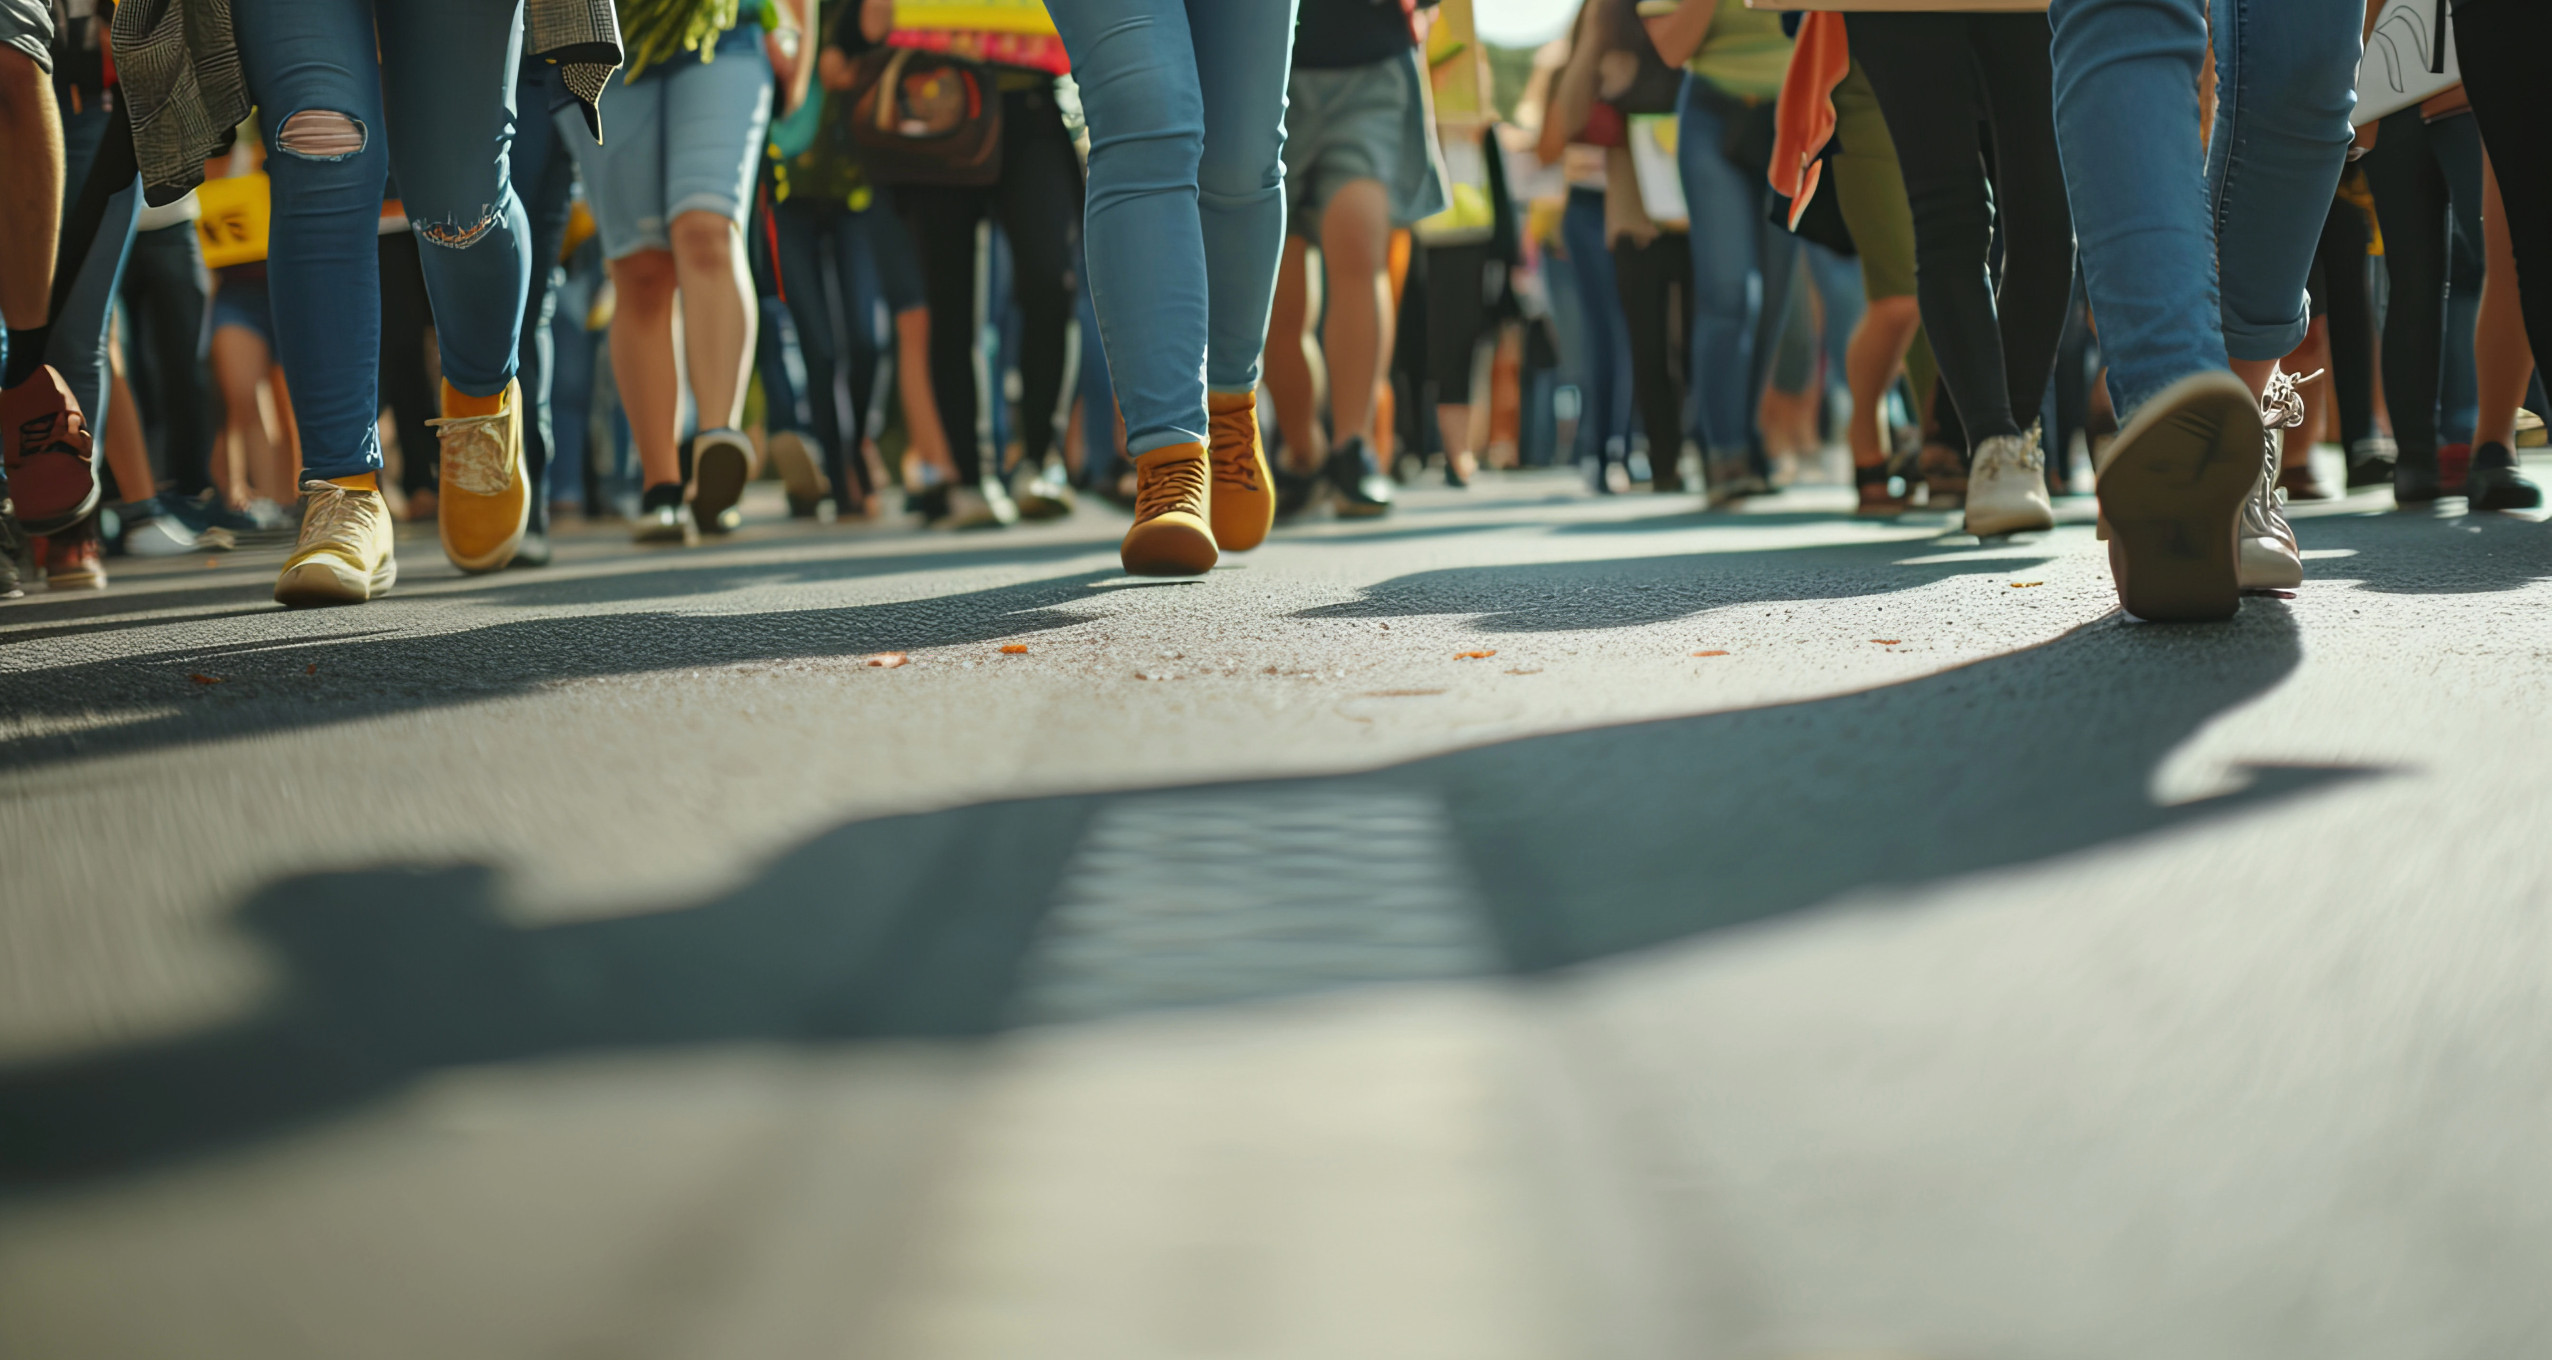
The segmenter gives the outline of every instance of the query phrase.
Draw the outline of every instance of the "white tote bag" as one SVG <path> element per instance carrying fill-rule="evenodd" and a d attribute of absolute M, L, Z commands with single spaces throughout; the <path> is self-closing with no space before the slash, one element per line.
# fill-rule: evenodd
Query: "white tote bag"
<path fill-rule="evenodd" d="M 2368 39 L 2357 80 L 2358 104 L 2351 121 L 2360 127 L 2423 101 L 2462 83 L 2450 25 L 2440 25 L 2446 7 L 2437 0 L 2390 0 L 2384 6 Z M 2438 44 L 2443 46 L 2442 72 L 2431 68 L 2438 66 Z"/>

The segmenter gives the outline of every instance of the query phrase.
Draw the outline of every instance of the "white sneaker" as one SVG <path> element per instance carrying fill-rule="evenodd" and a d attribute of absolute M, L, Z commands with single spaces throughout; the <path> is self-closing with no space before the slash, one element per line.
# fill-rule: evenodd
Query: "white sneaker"
<path fill-rule="evenodd" d="M 996 482 L 987 480 L 978 487 L 960 483 L 952 485 L 948 495 L 948 513 L 934 527 L 957 531 L 1008 526 L 1019 518 L 1018 508 Z"/>
<path fill-rule="evenodd" d="M 1039 470 L 1022 463 L 1012 474 L 1011 494 L 1020 516 L 1032 520 L 1057 518 L 1071 514 L 1074 508 L 1073 494 L 1058 463 Z"/>
<path fill-rule="evenodd" d="M 2303 584 L 2300 550 L 2293 528 L 2282 512 L 2286 492 L 2277 485 L 2282 453 L 2283 429 L 2301 425 L 2304 412 L 2296 388 L 2319 373 L 2299 379 L 2281 370 L 2273 373 L 2262 400 L 2263 458 L 2261 473 L 2241 511 L 2236 576 L 2242 590 L 2290 589 Z"/>
<path fill-rule="evenodd" d="M 1980 537 L 2053 529 L 2054 517 L 2044 474 L 2044 455 L 2039 445 L 2039 433 L 2035 426 L 2024 435 L 1991 437 L 1977 447 L 1969 469 L 1963 526 L 1966 533 Z"/>
<path fill-rule="evenodd" d="M 293 527 L 292 515 L 274 501 L 260 498 L 249 501 L 243 508 L 242 513 L 247 516 L 258 532 L 271 532 Z"/>
<path fill-rule="evenodd" d="M 126 529 L 123 538 L 124 550 L 137 557 L 169 557 L 189 554 L 199 548 L 199 536 L 170 515 L 161 514 Z"/>

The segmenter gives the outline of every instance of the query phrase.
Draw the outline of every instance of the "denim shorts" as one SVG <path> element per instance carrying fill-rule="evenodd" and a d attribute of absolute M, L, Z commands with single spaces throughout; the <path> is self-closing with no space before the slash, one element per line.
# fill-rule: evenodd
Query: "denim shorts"
<path fill-rule="evenodd" d="M 686 212 L 714 212 L 740 225 L 747 219 L 766 131 L 774 81 L 759 26 L 747 23 L 724 33 L 714 48 L 714 60 L 699 61 L 686 54 L 646 71 L 634 84 L 614 76 L 598 105 L 606 142 L 596 145 L 573 106 L 554 115 L 573 152 L 609 259 L 620 259 L 641 251 L 670 249 L 668 223 Z"/>
<path fill-rule="evenodd" d="M 1357 179 L 1377 179 L 1387 190 L 1391 225 L 1403 228 L 1442 209 L 1445 199 L 1434 160 L 1414 52 L 1357 68 L 1297 69 L 1289 77 L 1284 160 L 1292 232 L 1315 240 L 1328 202 L 1345 185 Z"/>
<path fill-rule="evenodd" d="M 54 34 L 49 0 L 0 0 L 0 46 L 23 53 L 45 74 L 51 75 L 53 67 L 51 47 Z"/>
<path fill-rule="evenodd" d="M 216 332 L 228 326 L 251 331 L 271 348 L 276 338 L 269 292 L 266 278 L 259 276 L 248 278 L 224 277 L 219 281 L 211 306 L 211 329 Z"/>

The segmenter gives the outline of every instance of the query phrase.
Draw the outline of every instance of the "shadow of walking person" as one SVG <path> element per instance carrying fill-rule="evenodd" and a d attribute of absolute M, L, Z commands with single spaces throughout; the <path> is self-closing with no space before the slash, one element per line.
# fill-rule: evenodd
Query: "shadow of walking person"
<path fill-rule="evenodd" d="M 2045 645 L 1896 685 L 1817 700 L 1505 742 L 1364 774 L 1021 800 L 854 823 L 815 837 L 715 901 L 651 914 L 542 926 L 509 923 L 491 870 L 388 868 L 280 881 L 243 906 L 236 922 L 276 956 L 282 981 L 254 1014 L 208 1032 L 0 1071 L 0 1191 L 111 1176 L 277 1134 L 381 1099 L 430 1070 L 567 1053 L 732 1043 L 831 1044 L 896 1035 L 969 1039 L 1055 1013 L 1028 1003 L 1055 967 L 1058 906 L 1074 932 L 1126 932 L 1117 950 L 1077 948 L 1085 969 L 1141 971 L 1154 941 L 1178 941 L 1183 1004 L 1210 1004 L 1405 977 L 1561 968 L 1867 893 L 1933 884 L 2218 821 L 2366 773 L 2343 768 L 2263 767 L 2230 793 L 2166 806 L 2151 793 L 2156 769 L 2189 738 L 2279 685 L 2301 656 L 2292 618 L 2263 602 L 2222 627 L 2180 629 L 2099 621 Z M 1163 1003 L 1156 992 L 1080 977 L 1074 1019 Z M 1429 915 L 1460 914 L 1487 946 L 1475 951 L 1406 946 L 1445 933 Z M 1176 873 L 1126 878 L 1119 868 L 1175 855 Z M 1418 809 L 1396 821 L 1376 820 L 1373 806 Z M 1305 808 L 1341 811 L 1328 832 Z"/>

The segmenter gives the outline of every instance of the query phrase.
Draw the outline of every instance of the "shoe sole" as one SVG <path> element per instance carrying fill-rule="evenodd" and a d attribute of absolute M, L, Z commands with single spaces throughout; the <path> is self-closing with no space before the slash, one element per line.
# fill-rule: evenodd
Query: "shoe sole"
<path fill-rule="evenodd" d="M 2300 561 L 2281 550 L 2283 545 L 2254 550 L 2246 539 L 2237 553 L 2237 581 L 2241 590 L 2293 589 L 2302 586 L 2304 579 Z"/>
<path fill-rule="evenodd" d="M 1219 555 L 1216 540 L 1204 522 L 1184 512 L 1173 512 L 1139 523 L 1129 531 L 1121 546 L 1121 562 L 1128 575 L 1159 577 L 1185 577 L 1205 574 L 1216 564 Z"/>
<path fill-rule="evenodd" d="M 367 602 L 387 592 L 396 582 L 396 558 L 387 556 L 367 579 L 338 559 L 324 557 L 287 567 L 278 577 L 273 597 L 289 608 L 316 607 Z"/>
<path fill-rule="evenodd" d="M 2230 618 L 2240 607 L 2237 534 L 2240 510 L 2260 475 L 2261 449 L 2257 399 L 2230 373 L 2206 373 L 2183 379 L 2149 401 L 2107 450 L 2096 480 L 2101 515 L 2108 528 L 2121 603 L 2128 613 L 2146 621 L 2209 621 Z"/>
<path fill-rule="evenodd" d="M 751 472 L 750 449 L 728 437 L 698 441 L 694 450 L 694 484 L 691 507 L 693 519 L 701 533 L 721 533 L 733 528 L 724 518 L 740 499 Z"/>
<path fill-rule="evenodd" d="M 1998 512 L 1989 512 L 1981 516 L 1972 498 L 1963 509 L 1962 531 L 1976 537 L 1999 536 L 2022 532 L 2046 531 L 2055 528 L 2052 512 L 2035 506 L 2025 505 Z"/>

